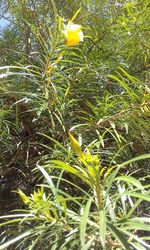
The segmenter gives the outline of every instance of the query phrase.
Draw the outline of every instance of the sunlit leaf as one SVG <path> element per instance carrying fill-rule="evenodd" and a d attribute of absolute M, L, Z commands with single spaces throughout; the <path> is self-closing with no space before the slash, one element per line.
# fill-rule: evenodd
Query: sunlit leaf
<path fill-rule="evenodd" d="M 106 236 L 106 219 L 107 221 L 106 216 L 106 212 L 103 208 L 103 210 L 100 210 L 99 215 L 99 226 L 100 238 L 102 245 L 103 248 L 105 248 L 105 246 L 106 240 L 105 242 Z"/>
<path fill-rule="evenodd" d="M 87 239 L 86 234 L 88 218 L 90 210 L 91 205 L 93 198 L 90 198 L 87 203 L 84 209 L 83 210 L 83 214 L 81 219 L 80 230 L 80 234 L 81 246 L 83 250 L 85 245 L 85 244 L 87 240 L 86 241 L 86 237 Z"/>
<path fill-rule="evenodd" d="M 143 187 L 141 183 L 133 177 L 129 176 L 121 176 L 117 177 L 113 180 L 115 181 L 116 180 L 120 180 L 126 182 L 135 186 L 140 189 L 143 189 Z"/>

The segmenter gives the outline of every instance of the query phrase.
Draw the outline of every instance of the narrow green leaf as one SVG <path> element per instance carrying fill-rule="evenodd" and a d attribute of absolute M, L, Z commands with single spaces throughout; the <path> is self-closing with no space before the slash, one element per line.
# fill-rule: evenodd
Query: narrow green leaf
<path fill-rule="evenodd" d="M 143 189 L 143 187 L 141 183 L 133 177 L 129 176 L 118 176 L 120 177 L 116 177 L 114 180 L 114 181 L 119 180 L 121 180 L 128 183 L 133 185 L 140 189 Z"/>
<path fill-rule="evenodd" d="M 95 239 L 95 237 L 93 237 L 88 241 L 87 242 L 84 246 L 82 246 L 81 250 L 85 250 L 92 249 L 90 248 L 92 244 Z"/>
<path fill-rule="evenodd" d="M 64 170 L 77 176 L 81 179 L 91 187 L 93 187 L 92 183 L 89 181 L 88 177 L 84 176 L 87 175 L 85 171 L 81 168 L 77 169 L 76 168 L 69 165 L 61 161 L 57 160 L 53 160 L 49 162 L 52 163 L 51 165 L 49 165 L 45 166 L 47 167 L 56 168 L 60 169 L 59 168 Z M 55 164 L 57 165 L 52 165 L 53 164 Z"/>
<path fill-rule="evenodd" d="M 148 250 L 146 248 L 139 243 L 135 242 L 136 243 L 131 243 L 131 245 L 135 248 L 133 249 L 140 250 Z"/>
<path fill-rule="evenodd" d="M 0 246 L 0 250 L 3 250 L 11 245 L 16 242 L 32 234 L 31 233 L 29 230 L 28 232 L 26 232 L 9 241 Z"/>
<path fill-rule="evenodd" d="M 112 186 L 112 184 L 119 170 L 119 167 L 117 167 L 110 175 L 110 177 L 109 175 L 106 181 L 107 186 L 106 188 L 106 192 L 108 195 Z"/>
<path fill-rule="evenodd" d="M 42 173 L 50 186 L 53 194 L 56 199 L 57 193 L 57 192 L 53 182 L 51 178 L 48 174 L 43 167 L 39 166 L 38 167 L 39 169 Z"/>
<path fill-rule="evenodd" d="M 133 83 L 137 85 L 139 82 L 139 80 L 133 76 L 127 73 L 123 68 L 119 67 L 117 68 L 119 69 L 123 72 L 125 76 L 127 76 L 128 79 Z"/>
<path fill-rule="evenodd" d="M 150 223 L 150 217 L 133 217 L 135 218 L 131 218 L 130 221 L 137 221 L 140 222 L 138 221 Z M 150 228 L 149 227 L 149 229 L 150 229 Z"/>
<path fill-rule="evenodd" d="M 77 16 L 81 10 L 81 6 L 76 12 L 72 18 L 71 21 L 72 23 Z"/>
<path fill-rule="evenodd" d="M 128 83 L 127 85 L 124 79 L 122 79 L 124 80 L 120 79 L 114 75 L 110 75 L 112 74 L 108 75 L 108 77 L 116 81 L 124 88 L 131 99 L 133 102 L 135 99 L 136 94 L 134 92 L 128 85 Z"/>
<path fill-rule="evenodd" d="M 105 244 L 106 230 L 106 212 L 103 208 L 103 210 L 100 210 L 99 217 L 99 225 L 100 229 L 99 227 L 100 238 L 102 245 L 103 248 L 105 248 Z"/>
<path fill-rule="evenodd" d="M 127 231 L 122 228 L 119 229 L 123 232 L 123 234 L 129 235 L 128 236 L 134 240 L 136 241 L 134 242 L 137 242 L 141 244 L 143 245 L 141 246 L 146 246 L 146 250 L 150 249 L 150 245 L 146 243 L 146 242 L 141 239 L 143 238 L 138 237 L 138 236 L 133 234 L 132 232 L 127 230 Z"/>
<path fill-rule="evenodd" d="M 131 159 L 127 161 L 122 163 L 123 164 L 119 164 L 119 167 L 123 167 L 133 162 L 146 159 L 150 158 L 150 154 L 143 154 L 145 155 L 141 155 Z"/>
<path fill-rule="evenodd" d="M 123 233 L 119 231 L 120 230 L 113 225 L 114 224 L 108 223 L 107 224 L 107 225 L 111 232 L 114 236 L 119 241 L 123 247 L 123 249 L 128 250 L 130 249 L 130 245 L 127 240 Z"/>
<path fill-rule="evenodd" d="M 150 225 L 147 224 L 139 221 L 133 220 L 135 221 L 128 220 L 125 224 L 124 229 L 125 227 L 125 229 L 130 231 L 131 230 L 139 230 L 150 231 Z"/>
<path fill-rule="evenodd" d="M 88 201 L 83 211 L 83 214 L 81 220 L 80 229 L 80 233 L 81 247 L 84 247 L 86 240 L 86 230 L 88 219 L 89 214 L 90 210 L 90 208 L 93 198 L 91 197 Z"/>
<path fill-rule="evenodd" d="M 10 215 L 12 214 L 8 215 L 0 216 L 0 219 L 5 219 L 12 218 L 16 218 L 20 217 L 18 218 L 25 217 L 33 217 L 36 215 L 29 213 L 25 213 L 21 214 L 14 214 Z"/>
<path fill-rule="evenodd" d="M 140 198 L 146 201 L 150 202 L 150 195 L 146 193 L 145 194 L 139 193 L 125 192 L 125 194 L 133 197 Z"/>
<path fill-rule="evenodd" d="M 134 203 L 133 207 L 131 207 L 131 208 L 128 212 L 126 216 L 126 218 L 129 218 L 133 213 L 139 205 L 143 200 L 141 199 L 139 199 L 135 202 Z"/>

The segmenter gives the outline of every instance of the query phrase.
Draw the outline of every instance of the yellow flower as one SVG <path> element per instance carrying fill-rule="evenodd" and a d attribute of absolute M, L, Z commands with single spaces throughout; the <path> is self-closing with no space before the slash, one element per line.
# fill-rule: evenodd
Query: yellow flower
<path fill-rule="evenodd" d="M 63 32 L 65 36 L 67 42 L 67 46 L 73 46 L 77 45 L 80 41 L 83 41 L 83 37 L 84 37 L 83 33 L 81 29 L 81 25 L 74 24 L 71 22 L 70 22 L 65 26 L 65 30 Z"/>

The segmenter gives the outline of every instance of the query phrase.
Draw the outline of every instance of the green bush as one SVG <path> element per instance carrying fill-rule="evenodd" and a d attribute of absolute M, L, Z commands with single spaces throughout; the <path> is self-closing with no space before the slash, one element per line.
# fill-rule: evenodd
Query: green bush
<path fill-rule="evenodd" d="M 120 249 L 149 249 L 149 200 L 149 177 L 150 173 L 149 162 L 150 120 L 149 99 L 150 95 L 149 84 L 149 42 L 148 34 L 150 9 L 148 0 L 132 1 L 103 1 L 99 0 L 67 1 L 0 1 L 1 7 L 1 15 L 8 13 L 5 17 L 12 22 L 3 29 L 0 39 L 0 75 L 1 107 L 0 119 L 1 131 L 1 163 L 0 167 L 2 188 L 0 192 L 1 228 L 0 249 L 83 249 Z"/>

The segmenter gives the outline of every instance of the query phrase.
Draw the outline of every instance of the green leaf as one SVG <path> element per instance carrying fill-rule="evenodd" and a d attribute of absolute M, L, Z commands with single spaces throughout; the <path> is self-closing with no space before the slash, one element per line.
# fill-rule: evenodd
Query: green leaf
<path fill-rule="evenodd" d="M 95 239 L 95 237 L 93 237 L 88 241 L 87 242 L 81 249 L 81 250 L 85 250 L 92 249 L 90 248 L 92 244 Z"/>
<path fill-rule="evenodd" d="M 133 249 L 140 250 L 146 250 L 146 248 L 139 243 L 137 242 L 132 243 L 130 244 L 135 248 Z"/>
<path fill-rule="evenodd" d="M 11 245 L 16 242 L 32 234 L 30 231 L 28 231 L 24 233 L 9 241 L 0 246 L 0 250 L 3 250 Z"/>
<path fill-rule="evenodd" d="M 150 217 L 133 217 L 135 218 L 131 218 L 130 221 L 137 221 L 140 222 L 138 221 L 150 223 Z"/>
<path fill-rule="evenodd" d="M 109 175 L 111 176 L 108 176 L 107 180 L 106 178 L 106 185 L 105 183 L 106 187 L 106 192 L 108 195 L 112 186 L 112 184 L 115 178 L 118 173 L 119 169 L 119 167 L 118 167 Z"/>
<path fill-rule="evenodd" d="M 53 182 L 51 178 L 48 174 L 43 167 L 39 166 L 38 167 L 39 169 L 42 173 L 50 186 L 53 194 L 56 199 L 57 193 L 57 192 Z"/>
<path fill-rule="evenodd" d="M 77 16 L 81 10 L 81 6 L 76 12 L 72 18 L 70 22 L 73 22 L 74 20 Z"/>
<path fill-rule="evenodd" d="M 125 250 L 129 250 L 130 249 L 130 245 L 127 240 L 123 233 L 119 231 L 120 230 L 113 225 L 114 224 L 108 223 L 107 224 L 107 225 L 111 232 L 114 236 L 117 240 L 118 238 L 118 240 L 124 248 Z"/>
<path fill-rule="evenodd" d="M 128 212 L 126 216 L 126 218 L 129 218 L 137 208 L 139 205 L 143 200 L 141 199 L 137 199 L 139 200 L 135 201 L 133 207 L 131 207 L 131 208 Z"/>
<path fill-rule="evenodd" d="M 123 164 L 119 164 L 119 167 L 123 167 L 133 162 L 146 159 L 150 158 L 150 154 L 143 154 L 145 155 L 141 155 L 131 159 L 127 161 L 122 163 Z"/>
<path fill-rule="evenodd" d="M 141 183 L 133 177 L 129 176 L 118 176 L 120 177 L 116 177 L 114 180 L 114 181 L 119 180 L 121 180 L 128 183 L 133 185 L 140 189 L 143 189 L 143 187 Z"/>
<path fill-rule="evenodd" d="M 126 85 L 125 79 L 121 80 L 123 79 L 120 79 L 114 75 L 110 75 L 112 74 L 108 75 L 108 77 L 118 82 L 126 91 L 128 95 L 131 99 L 133 101 L 135 101 L 136 94 L 135 93 L 128 85 L 127 83 Z"/>
<path fill-rule="evenodd" d="M 128 220 L 125 224 L 124 228 L 129 231 L 132 230 L 139 230 L 150 231 L 150 225 L 147 224 L 142 222 L 143 221 L 139 222 L 141 221 L 132 220 Z"/>
<path fill-rule="evenodd" d="M 100 210 L 99 215 L 99 225 L 100 229 L 99 227 L 100 238 L 102 245 L 103 248 L 105 248 L 105 244 L 106 230 L 106 212 L 103 208 L 103 210 Z"/>
<path fill-rule="evenodd" d="M 119 229 L 123 232 L 123 233 L 127 235 L 134 240 L 143 246 L 146 246 L 146 250 L 150 249 L 149 243 L 148 245 L 145 241 L 141 240 L 143 239 L 141 238 L 136 235 L 134 235 L 130 230 L 130 233 L 127 229 L 127 231 L 122 228 Z"/>
<path fill-rule="evenodd" d="M 56 168 L 60 169 L 59 168 L 64 170 L 75 175 L 81 179 L 91 187 L 93 187 L 92 183 L 91 183 L 86 175 L 87 175 L 85 171 L 81 168 L 79 166 L 79 169 L 76 169 L 76 167 L 73 167 L 61 161 L 57 160 L 51 160 L 50 163 L 53 163 L 50 165 L 45 166 L 47 167 Z M 57 164 L 55 165 L 51 165 L 53 164 Z"/>
<path fill-rule="evenodd" d="M 86 239 L 86 230 L 88 219 L 89 214 L 91 205 L 93 198 L 91 197 L 88 201 L 83 211 L 83 214 L 81 219 L 80 230 L 80 234 L 81 246 L 83 250 L 85 245 Z"/>
<path fill-rule="evenodd" d="M 150 195 L 146 193 L 145 194 L 139 193 L 125 192 L 125 195 L 128 195 L 133 197 L 140 198 L 146 201 L 150 202 Z"/>

